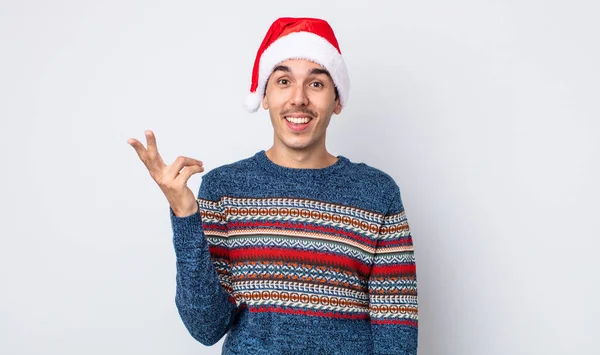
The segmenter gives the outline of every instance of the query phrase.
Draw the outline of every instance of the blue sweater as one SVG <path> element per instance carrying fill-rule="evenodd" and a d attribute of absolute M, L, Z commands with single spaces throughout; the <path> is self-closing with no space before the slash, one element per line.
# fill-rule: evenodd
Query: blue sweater
<path fill-rule="evenodd" d="M 417 354 L 418 315 L 416 269 L 411 235 L 398 186 L 388 174 L 362 163 L 355 163 L 341 155 L 332 166 L 320 169 L 296 169 L 276 165 L 261 151 L 251 157 L 213 169 L 203 176 L 197 199 L 199 213 L 179 218 L 170 211 L 177 265 L 175 302 L 182 320 L 191 335 L 203 345 L 213 345 L 226 335 L 221 354 L 344 354 Z"/>

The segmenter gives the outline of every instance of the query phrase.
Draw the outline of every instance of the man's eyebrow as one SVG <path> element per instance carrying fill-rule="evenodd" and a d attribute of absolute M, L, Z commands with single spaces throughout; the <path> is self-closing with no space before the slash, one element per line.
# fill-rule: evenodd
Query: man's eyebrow
<path fill-rule="evenodd" d="M 330 77 L 331 79 L 331 76 L 328 70 L 320 68 L 312 68 L 314 69 L 310 70 L 310 74 L 316 75 L 323 74 L 324 74 Z"/>
<path fill-rule="evenodd" d="M 279 65 L 275 67 L 272 72 L 280 71 L 287 72 L 291 72 L 290 68 L 287 66 L 283 65 Z"/>

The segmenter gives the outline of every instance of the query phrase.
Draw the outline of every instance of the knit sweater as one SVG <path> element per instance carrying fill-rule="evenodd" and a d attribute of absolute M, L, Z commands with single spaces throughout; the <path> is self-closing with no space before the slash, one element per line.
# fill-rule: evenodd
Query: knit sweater
<path fill-rule="evenodd" d="M 391 354 L 417 354 L 418 318 L 416 270 L 412 239 L 398 186 L 388 174 L 362 163 L 356 163 L 341 155 L 333 165 L 318 169 L 303 169 L 283 167 L 272 162 L 263 150 L 251 157 L 213 169 L 203 176 L 197 199 L 199 211 L 189 216 L 177 217 L 170 211 L 176 260 L 176 289 L 175 302 L 180 316 L 191 336 L 204 345 L 213 345 L 226 335 L 221 354 L 305 354 Z"/>

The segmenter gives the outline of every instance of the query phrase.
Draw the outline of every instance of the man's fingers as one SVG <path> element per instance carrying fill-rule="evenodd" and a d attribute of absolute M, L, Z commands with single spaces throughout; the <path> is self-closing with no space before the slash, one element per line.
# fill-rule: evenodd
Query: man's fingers
<path fill-rule="evenodd" d="M 183 156 L 179 156 L 174 162 L 168 169 L 166 176 L 170 179 L 175 179 L 183 168 L 189 166 L 196 166 L 203 167 L 202 161 L 187 157 Z"/>
<path fill-rule="evenodd" d="M 160 156 L 155 149 L 153 154 L 150 149 L 146 149 L 142 143 L 136 139 L 130 138 L 128 142 L 136 151 L 140 159 L 144 164 L 152 177 L 156 179 L 157 176 L 160 176 L 162 169 L 166 167 L 166 165 Z M 146 134 L 147 141 L 151 141 L 152 138 L 149 139 L 148 134 Z M 153 142 L 154 146 L 155 146 L 155 141 Z M 151 132 L 150 130 L 145 132 Z"/>
<path fill-rule="evenodd" d="M 128 144 L 130 144 L 135 150 L 141 160 L 145 163 L 146 155 L 147 157 L 147 152 L 145 148 L 142 143 L 137 140 L 133 138 L 129 138 L 131 139 L 128 139 Z"/>
<path fill-rule="evenodd" d="M 148 155 L 152 161 L 153 166 L 156 168 L 161 168 L 166 166 L 163 160 L 158 151 L 155 134 L 150 130 L 146 130 L 145 135 L 147 143 L 147 149 Z"/>
<path fill-rule="evenodd" d="M 145 133 L 146 140 L 149 153 L 154 154 L 155 152 L 158 156 L 158 151 L 157 147 L 156 138 L 154 134 L 151 130 L 146 130 Z"/>
<path fill-rule="evenodd" d="M 190 165 L 192 166 L 187 166 L 183 168 L 183 169 L 176 178 L 180 183 L 185 184 L 186 184 L 190 177 L 193 175 L 204 171 L 203 167 L 199 165 Z"/>
<path fill-rule="evenodd" d="M 178 178 L 182 169 L 187 170 L 184 174 L 185 182 L 191 175 L 204 171 L 202 161 L 187 157 L 181 156 L 176 159 L 174 163 L 167 167 L 162 158 L 158 152 L 155 135 L 151 130 L 146 130 L 145 135 L 147 143 L 147 150 L 143 145 L 143 144 L 134 138 L 130 138 L 128 142 L 136 151 L 138 155 L 156 181 L 159 177 L 161 181 L 172 181 Z M 183 169 L 186 167 L 196 167 L 192 169 Z"/>

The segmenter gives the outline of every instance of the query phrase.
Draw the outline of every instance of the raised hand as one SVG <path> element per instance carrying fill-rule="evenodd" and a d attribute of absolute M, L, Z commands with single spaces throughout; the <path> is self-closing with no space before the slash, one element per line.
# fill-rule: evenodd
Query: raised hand
<path fill-rule="evenodd" d="M 157 149 L 156 139 L 152 131 L 148 130 L 145 133 L 147 144 L 147 149 L 137 140 L 133 138 L 128 139 L 128 143 L 133 147 L 153 178 L 165 195 L 175 215 L 179 217 L 189 216 L 197 212 L 198 208 L 195 196 L 191 189 L 187 186 L 187 182 L 192 175 L 204 171 L 203 164 L 201 161 L 188 157 L 180 156 L 170 165 L 165 164 Z"/>

